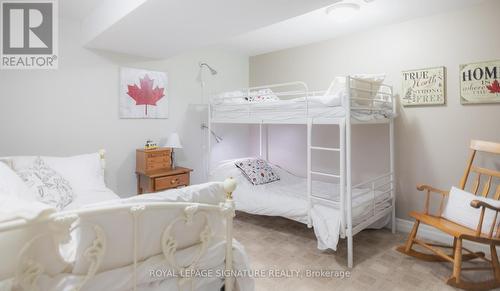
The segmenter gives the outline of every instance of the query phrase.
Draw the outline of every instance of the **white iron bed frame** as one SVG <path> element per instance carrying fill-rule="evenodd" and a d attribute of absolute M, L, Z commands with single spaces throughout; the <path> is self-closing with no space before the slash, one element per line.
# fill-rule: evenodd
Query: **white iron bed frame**
<path fill-rule="evenodd" d="M 225 224 L 225 234 L 223 240 L 225 244 L 225 265 L 224 282 L 225 290 L 233 291 L 235 282 L 233 267 L 233 219 L 235 212 L 232 194 L 236 187 L 236 183 L 234 179 L 229 178 L 224 181 L 223 186 L 226 196 L 225 202 L 218 205 L 214 205 L 198 203 L 174 202 L 155 202 L 114 205 L 110 206 L 104 206 L 57 212 L 45 217 L 28 221 L 23 219 L 19 219 L 6 222 L 0 222 L 0 235 L 13 231 L 27 229 L 38 226 L 50 226 L 47 232 L 38 234 L 26 241 L 18 241 L 22 246 L 16 262 L 2 262 L 2 264 L 15 264 L 15 271 L 12 275 L 13 285 L 19 287 L 23 290 L 38 291 L 37 282 L 40 276 L 44 275 L 46 266 L 35 260 L 29 251 L 37 241 L 45 237 L 53 238 L 57 246 L 64 244 L 70 239 L 70 233 L 82 225 L 74 223 L 81 218 L 90 218 L 96 215 L 113 212 L 125 212 L 132 216 L 133 224 L 133 290 L 137 290 L 138 247 L 138 233 L 139 229 L 138 220 L 141 214 L 153 209 L 158 210 L 171 211 L 182 210 L 180 215 L 171 221 L 162 232 L 161 241 L 162 252 L 169 264 L 176 270 L 188 270 L 195 268 L 201 257 L 206 253 L 208 245 L 214 234 L 206 220 L 199 235 L 200 240 L 198 252 L 189 266 L 179 266 L 175 260 L 177 242 L 175 236 L 170 233 L 175 224 L 180 222 L 189 223 L 196 214 L 216 214 Z M 96 236 L 91 246 L 86 249 L 83 258 L 76 258 L 89 261 L 89 267 L 86 274 L 72 290 L 77 291 L 81 290 L 89 280 L 95 276 L 100 267 L 107 248 L 112 247 L 107 244 L 105 231 L 98 225 L 91 225 Z M 105 169 L 105 151 L 100 149 L 101 168 Z"/>
<path fill-rule="evenodd" d="M 272 92 L 279 97 L 305 97 L 304 107 L 300 109 L 304 112 L 303 117 L 293 117 L 286 119 L 261 119 L 253 110 L 255 103 L 249 103 L 246 117 L 238 118 L 227 118 L 214 116 L 214 105 L 209 103 L 208 114 L 208 133 L 212 130 L 213 124 L 259 124 L 259 156 L 268 161 L 268 143 L 264 143 L 263 135 L 267 135 L 267 124 L 305 124 L 307 128 L 307 167 L 308 227 L 312 228 L 311 217 L 311 209 L 314 202 L 333 206 L 340 209 L 341 215 L 341 238 L 347 238 L 347 263 L 349 268 L 353 268 L 353 236 L 391 213 L 391 224 L 392 232 L 396 233 L 395 204 L 396 197 L 395 188 L 394 157 L 394 122 L 392 117 L 380 118 L 367 121 L 363 121 L 353 118 L 352 111 L 361 110 L 376 113 L 381 113 L 381 107 L 375 106 L 375 102 L 384 104 L 391 109 L 393 118 L 396 114 L 396 107 L 392 86 L 383 84 L 377 89 L 367 89 L 357 88 L 352 85 L 352 81 L 365 82 L 372 87 L 370 82 L 346 75 L 346 93 L 341 103 L 346 115 L 342 117 L 315 117 L 309 115 L 310 97 L 323 95 L 326 91 L 309 91 L 307 84 L 303 82 L 294 82 L 252 87 L 245 90 L 248 95 L 253 91 L 270 88 L 271 89 L 289 88 L 291 86 L 300 86 L 301 90 L 284 92 Z M 352 124 L 388 124 L 389 128 L 390 160 L 389 172 L 355 185 L 352 184 L 351 143 L 351 136 Z M 381 210 L 377 210 L 373 201 L 373 215 L 353 227 L 352 220 L 352 188 L 370 188 L 366 192 L 372 192 L 374 202 L 376 190 L 390 193 L 390 201 L 391 207 Z M 312 175 L 338 179 L 340 186 L 340 203 L 316 196 L 312 192 Z M 313 128 L 315 124 L 339 126 L 339 147 L 324 147 L 313 145 L 311 141 Z M 326 151 L 339 154 L 339 173 L 335 174 L 313 171 L 312 164 L 312 151 Z M 210 134 L 208 134 L 208 173 L 210 173 L 212 143 Z M 385 96 L 385 98 L 363 98 L 358 96 L 359 92 L 368 93 L 372 96 Z M 219 101 L 223 99 L 233 99 L 238 97 L 217 97 Z M 360 105 L 354 101 L 361 101 L 369 105 Z M 263 157 L 264 147 L 266 147 L 264 156 Z M 383 189 L 386 185 L 389 189 Z"/>

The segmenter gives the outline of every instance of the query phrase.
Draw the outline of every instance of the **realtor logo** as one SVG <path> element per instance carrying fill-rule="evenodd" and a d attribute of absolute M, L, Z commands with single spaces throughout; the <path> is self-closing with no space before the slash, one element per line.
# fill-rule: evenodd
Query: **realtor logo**
<path fill-rule="evenodd" d="M 58 65 L 58 44 L 57 5 L 56 0 L 8 1 L 0 1 L 1 29 L 1 42 L 0 67 L 3 69 L 56 69 Z"/>

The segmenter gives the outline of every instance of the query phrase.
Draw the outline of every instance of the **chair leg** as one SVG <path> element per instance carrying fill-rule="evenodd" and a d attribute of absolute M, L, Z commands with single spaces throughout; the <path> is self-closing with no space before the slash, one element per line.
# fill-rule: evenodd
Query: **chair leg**
<path fill-rule="evenodd" d="M 453 275 L 448 279 L 447 284 L 459 288 L 467 290 L 491 290 L 500 287 L 500 267 L 495 246 L 490 244 L 491 258 L 491 263 L 493 268 L 494 274 L 494 279 L 480 282 L 474 281 L 468 281 L 461 278 L 461 270 L 462 256 L 461 252 L 462 248 L 462 239 L 458 238 L 455 250 L 455 255 L 453 269 Z"/>
<path fill-rule="evenodd" d="M 455 241 L 454 246 L 454 256 L 453 269 L 453 273 L 452 278 L 454 278 L 457 284 L 460 284 L 461 278 L 460 279 L 461 274 L 462 260 L 462 239 L 458 237 Z"/>
<path fill-rule="evenodd" d="M 500 282 L 500 265 L 498 259 L 496 248 L 497 247 L 493 244 L 490 245 L 491 261 L 492 263 L 495 280 L 495 281 Z"/>
<path fill-rule="evenodd" d="M 416 236 L 419 227 L 420 221 L 418 220 L 416 220 L 410 233 L 406 244 L 405 249 L 406 252 L 410 252 L 411 249 L 414 243 L 414 240 Z"/>

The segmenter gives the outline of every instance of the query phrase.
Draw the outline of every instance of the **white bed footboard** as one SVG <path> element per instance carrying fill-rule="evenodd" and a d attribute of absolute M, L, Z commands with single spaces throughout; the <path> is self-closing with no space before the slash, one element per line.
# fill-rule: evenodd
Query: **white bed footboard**
<path fill-rule="evenodd" d="M 67 290 L 88 290 L 96 285 L 88 285 L 98 274 L 122 268 L 130 268 L 127 286 L 127 290 L 136 290 L 138 285 L 144 284 L 145 274 L 138 271 L 141 265 L 150 258 L 162 256 L 176 275 L 177 285 L 186 288 L 186 284 L 190 284 L 192 291 L 194 277 L 186 276 L 199 268 L 199 262 L 207 252 L 208 248 L 215 243 L 225 243 L 225 274 L 231 274 L 233 267 L 233 237 L 232 228 L 234 213 L 234 204 L 231 195 L 237 185 L 233 179 L 227 179 L 223 185 L 227 200 L 219 205 L 178 202 L 157 202 L 109 205 L 56 213 L 39 219 L 30 221 L 20 220 L 0 223 L 0 290 L 56 290 L 54 286 Z M 75 237 L 79 239 L 74 243 L 76 255 L 75 261 L 69 262 L 67 256 L 61 255 L 61 247 Z M 219 279 L 225 279 L 225 290 L 232 291 L 234 287 L 234 278 L 223 276 Z M 188 258 L 179 257 L 179 253 L 187 249 L 192 250 Z M 61 281 L 63 277 L 71 277 L 71 280 Z M 72 285 L 60 286 L 62 281 Z M 57 284 L 50 280 L 60 280 Z"/>

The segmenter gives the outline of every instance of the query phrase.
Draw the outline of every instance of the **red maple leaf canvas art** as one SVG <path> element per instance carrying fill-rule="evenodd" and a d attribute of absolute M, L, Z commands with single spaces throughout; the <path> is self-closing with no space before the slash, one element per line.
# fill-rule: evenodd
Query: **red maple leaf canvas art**
<path fill-rule="evenodd" d="M 136 84 L 132 85 L 128 85 L 128 90 L 127 94 L 136 101 L 136 105 L 145 105 L 145 115 L 147 115 L 147 111 L 148 105 L 156 106 L 158 101 L 164 96 L 164 88 L 159 88 L 157 85 L 153 90 L 153 84 L 154 80 L 149 78 L 150 77 L 146 74 L 144 78 L 140 79 L 140 88 Z"/>
<path fill-rule="evenodd" d="M 167 73 L 128 68 L 122 68 L 121 75 L 120 118 L 168 118 L 168 102 L 166 94 L 167 79 L 166 74 Z"/>

